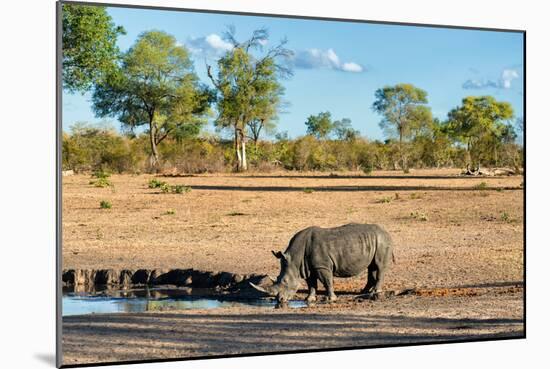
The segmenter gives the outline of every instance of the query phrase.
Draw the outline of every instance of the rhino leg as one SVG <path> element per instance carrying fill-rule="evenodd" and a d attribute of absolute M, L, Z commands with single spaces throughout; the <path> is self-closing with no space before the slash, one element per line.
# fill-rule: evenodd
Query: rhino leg
<path fill-rule="evenodd" d="M 308 290 L 309 288 L 308 296 L 306 297 L 306 301 L 309 302 L 315 302 L 316 300 L 317 280 L 317 276 L 313 274 L 307 279 Z"/>
<path fill-rule="evenodd" d="M 363 294 L 370 294 L 374 291 L 377 281 L 378 270 L 375 263 L 374 262 L 369 266 L 368 271 L 368 277 L 366 286 L 365 286 L 361 292 Z"/>
<path fill-rule="evenodd" d="M 332 302 L 337 300 L 337 296 L 334 292 L 333 283 L 333 273 L 327 270 L 323 269 L 322 270 L 318 270 L 317 272 L 319 279 L 324 286 L 326 291 L 327 299 L 328 301 Z"/>
<path fill-rule="evenodd" d="M 391 248 L 387 248 L 385 251 L 380 253 L 375 256 L 375 262 L 377 271 L 376 276 L 376 282 L 374 288 L 374 297 L 377 298 L 381 297 L 382 287 L 384 280 L 386 270 L 388 269 L 391 262 L 392 256 L 392 252 Z"/>
<path fill-rule="evenodd" d="M 385 275 L 385 271 L 384 269 L 380 269 L 378 272 L 376 284 L 374 288 L 374 293 L 378 295 L 382 290 L 382 286 L 384 279 Z"/>

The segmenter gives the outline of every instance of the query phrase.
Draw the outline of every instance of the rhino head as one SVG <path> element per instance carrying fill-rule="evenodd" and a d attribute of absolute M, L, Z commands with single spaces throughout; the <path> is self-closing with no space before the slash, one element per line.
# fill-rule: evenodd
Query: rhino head
<path fill-rule="evenodd" d="M 281 262 L 281 272 L 276 280 L 270 277 L 272 281 L 272 285 L 263 287 L 258 286 L 249 281 L 249 283 L 253 288 L 270 296 L 276 297 L 279 305 L 284 304 L 292 298 L 298 289 L 299 285 L 299 276 L 300 276 L 298 267 L 294 264 L 290 254 L 272 251 L 273 255 Z"/>

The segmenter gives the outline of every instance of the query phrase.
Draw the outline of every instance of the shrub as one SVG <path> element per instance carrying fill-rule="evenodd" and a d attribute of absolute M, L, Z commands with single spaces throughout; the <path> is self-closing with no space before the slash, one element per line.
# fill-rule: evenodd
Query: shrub
<path fill-rule="evenodd" d="M 474 186 L 475 189 L 480 190 L 484 190 L 488 189 L 488 186 L 486 182 L 482 182 Z"/>
<path fill-rule="evenodd" d="M 500 219 L 505 222 L 511 222 L 512 220 L 512 218 L 509 213 L 508 213 L 504 211 L 500 215 Z"/>
<path fill-rule="evenodd" d="M 166 184 L 166 182 L 158 180 L 159 179 L 154 178 L 149 181 L 148 186 L 150 188 L 159 188 Z"/>
<path fill-rule="evenodd" d="M 163 181 L 161 181 L 155 178 L 154 178 L 149 181 L 148 186 L 150 188 L 158 188 L 160 189 L 162 193 L 174 193 L 178 194 L 187 193 L 191 191 L 191 187 L 183 185 L 170 185 L 167 183 Z"/>
<path fill-rule="evenodd" d="M 92 173 L 92 177 L 94 178 L 101 179 L 107 179 L 111 177 L 111 173 L 100 168 Z"/>
<path fill-rule="evenodd" d="M 428 218 L 426 214 L 418 211 L 414 211 L 416 212 L 411 212 L 410 215 L 411 218 L 416 219 L 422 221 L 428 221 Z"/>
<path fill-rule="evenodd" d="M 107 178 L 98 178 L 100 179 L 90 181 L 89 184 L 94 186 L 96 187 L 103 188 L 113 186 L 109 179 Z"/>
<path fill-rule="evenodd" d="M 104 124 L 94 125 L 80 122 L 71 127 L 71 135 L 63 133 L 62 154 L 62 167 L 65 169 L 71 169 L 76 172 L 89 171 L 102 171 L 106 169 L 118 172 L 125 172 L 135 170 L 139 162 L 145 158 L 144 144 L 136 145 L 133 143 L 143 141 L 140 139 L 132 139 L 120 134 L 111 126 Z"/>
<path fill-rule="evenodd" d="M 168 193 L 172 192 L 172 186 L 171 186 L 166 183 L 162 183 L 159 187 L 162 193 Z"/>
<path fill-rule="evenodd" d="M 191 191 L 191 187 L 183 185 L 174 185 L 176 186 L 172 186 L 172 188 L 173 192 L 179 194 L 183 193 L 187 193 Z"/>
<path fill-rule="evenodd" d="M 97 170 L 92 173 L 92 177 L 97 179 L 89 182 L 89 184 L 94 186 L 97 187 L 103 188 L 113 186 L 109 179 L 111 175 L 109 172 L 102 170 L 104 169 L 101 169 Z"/>
<path fill-rule="evenodd" d="M 103 200 L 100 203 L 100 208 L 103 209 L 110 209 L 112 208 L 112 204 L 109 201 Z"/>

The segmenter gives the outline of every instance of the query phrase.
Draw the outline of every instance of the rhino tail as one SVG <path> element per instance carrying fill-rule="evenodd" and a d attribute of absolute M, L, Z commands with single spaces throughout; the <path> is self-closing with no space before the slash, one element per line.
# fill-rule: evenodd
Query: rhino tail
<path fill-rule="evenodd" d="M 392 252 L 392 261 L 395 265 L 396 261 L 395 255 L 393 249 Z"/>

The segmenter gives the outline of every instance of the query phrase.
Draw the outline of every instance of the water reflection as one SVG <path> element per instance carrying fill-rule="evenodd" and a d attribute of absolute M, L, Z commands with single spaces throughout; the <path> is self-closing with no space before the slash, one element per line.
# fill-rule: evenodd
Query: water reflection
<path fill-rule="evenodd" d="M 90 290 L 76 290 L 72 288 L 64 288 L 62 302 L 63 316 L 108 313 L 123 313 L 170 310 L 199 309 L 210 309 L 239 306 L 250 306 L 275 308 L 275 301 L 267 299 L 254 299 L 242 300 L 229 297 L 215 296 L 211 290 L 201 290 L 186 288 L 159 288 L 151 289 L 147 288 L 126 290 L 98 289 Z M 289 306 L 296 308 L 306 306 L 303 301 L 291 301 Z"/>

